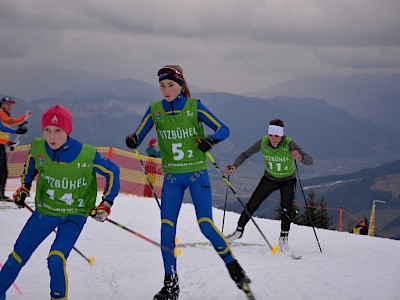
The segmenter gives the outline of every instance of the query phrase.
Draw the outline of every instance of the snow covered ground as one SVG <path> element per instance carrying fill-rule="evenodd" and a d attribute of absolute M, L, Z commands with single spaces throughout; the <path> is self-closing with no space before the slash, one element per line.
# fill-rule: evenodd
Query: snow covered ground
<path fill-rule="evenodd" d="M 395 300 L 400 299 L 400 285 L 398 281 L 400 273 L 400 241 L 356 235 L 326 230 L 316 230 L 323 253 L 320 251 L 312 228 L 292 225 L 289 242 L 293 253 L 301 255 L 302 260 L 294 260 L 284 252 L 273 255 L 267 246 L 242 246 L 233 248 L 236 257 L 252 281 L 251 286 L 258 300 L 337 300 Z M 100 300 L 137 300 L 152 299 L 162 286 L 163 272 L 160 248 L 108 222 L 99 223 L 90 218 L 75 247 L 89 257 L 93 256 L 96 261 L 92 267 L 73 250 L 67 264 L 69 279 L 69 300 L 95 299 Z M 243 293 L 236 288 L 223 263 L 210 246 L 200 246 L 196 248 L 183 248 L 178 260 L 178 271 L 181 289 L 180 300 L 232 300 L 246 299 Z M 159 210 L 155 200 L 125 195 L 121 195 L 116 200 L 109 218 L 158 242 L 160 229 Z M 49 278 L 46 258 L 54 235 L 51 235 L 35 252 L 16 280 L 17 287 L 23 292 L 21 296 L 13 285 L 7 293 L 8 300 L 38 300 L 49 299 Z M 5 262 L 19 233 L 31 213 L 26 209 L 18 210 L 11 204 L 0 203 L 0 263 Z M 179 243 L 206 241 L 197 225 L 193 205 L 183 204 L 178 225 Z M 271 244 L 277 244 L 280 227 L 279 221 L 254 218 Z M 240 242 L 263 243 L 263 239 L 250 221 Z M 235 228 L 238 217 L 235 213 L 227 212 L 224 231 L 225 235 Z M 223 212 L 214 208 L 214 221 L 221 230 Z"/>

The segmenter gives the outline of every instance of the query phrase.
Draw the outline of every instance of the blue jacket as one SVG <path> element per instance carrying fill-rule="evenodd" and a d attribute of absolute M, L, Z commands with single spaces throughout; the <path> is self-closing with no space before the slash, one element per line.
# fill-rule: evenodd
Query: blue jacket
<path fill-rule="evenodd" d="M 2 119 L 0 117 L 0 144 L 4 145 L 8 145 L 10 141 L 9 134 L 16 134 L 16 132 L 17 130 L 7 126 L 3 123 Z"/>
<path fill-rule="evenodd" d="M 147 156 L 157 158 L 161 158 L 161 154 L 160 151 L 158 151 L 153 147 L 150 146 L 146 148 L 146 152 Z"/>
<path fill-rule="evenodd" d="M 199 101 L 198 106 L 198 119 L 216 132 L 211 135 L 214 139 L 220 141 L 224 140 L 229 137 L 230 131 L 228 127 L 224 124 L 213 114 Z M 154 122 L 151 115 L 151 110 L 150 105 L 137 129 L 134 133 L 138 138 L 138 145 L 140 145 L 147 133 L 151 130 L 154 125 Z M 162 102 L 163 107 L 166 112 L 172 115 L 174 115 L 182 111 L 188 99 L 181 94 L 174 100 L 169 102 L 164 99 Z"/>
<path fill-rule="evenodd" d="M 16 132 L 17 130 L 10 127 L 5 126 L 0 118 L 0 131 L 8 133 L 16 134 Z"/>
<path fill-rule="evenodd" d="M 112 203 L 113 203 L 114 199 L 118 194 L 120 189 L 120 169 L 115 163 L 103 157 L 97 152 L 93 161 L 93 163 L 95 172 L 105 177 L 106 179 L 106 186 L 102 197 Z M 47 153 L 52 160 L 58 163 L 69 163 L 76 159 L 82 148 L 82 144 L 78 141 L 70 137 L 69 136 L 67 141 L 59 150 L 52 150 L 46 142 L 45 145 Z M 29 189 L 38 171 L 35 167 L 35 159 L 29 151 L 25 164 L 22 176 L 21 177 L 21 182 Z"/>

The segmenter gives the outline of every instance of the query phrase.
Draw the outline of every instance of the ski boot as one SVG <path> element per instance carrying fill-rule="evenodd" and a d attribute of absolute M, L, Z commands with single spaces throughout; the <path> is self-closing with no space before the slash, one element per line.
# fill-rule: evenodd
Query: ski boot
<path fill-rule="evenodd" d="M 0 195 L 0 200 L 3 201 L 12 202 L 13 200 L 4 194 L 4 190 L 2 189 L 1 188 Z"/>
<path fill-rule="evenodd" d="M 249 285 L 251 281 L 239 264 L 235 259 L 232 263 L 230 263 L 226 264 L 227 267 L 230 275 L 234 282 L 236 283 L 237 287 L 245 293 L 248 299 L 255 299 L 255 298 L 251 290 Z"/>
<path fill-rule="evenodd" d="M 285 252 L 289 251 L 289 247 L 288 238 L 289 231 L 281 231 L 279 239 L 279 245 L 280 251 Z"/>
<path fill-rule="evenodd" d="M 0 196 L 0 201 L 9 202 L 13 202 L 13 199 L 9 198 L 11 197 L 5 196 Z"/>
<path fill-rule="evenodd" d="M 155 295 L 153 299 L 154 300 L 177 300 L 179 295 L 180 290 L 178 280 L 178 275 L 176 274 L 165 274 L 164 283 L 164 285 L 160 292 Z"/>
<path fill-rule="evenodd" d="M 238 239 L 239 239 L 243 236 L 244 228 L 238 226 L 234 232 L 226 236 L 226 238 L 230 243 L 235 240 Z"/>

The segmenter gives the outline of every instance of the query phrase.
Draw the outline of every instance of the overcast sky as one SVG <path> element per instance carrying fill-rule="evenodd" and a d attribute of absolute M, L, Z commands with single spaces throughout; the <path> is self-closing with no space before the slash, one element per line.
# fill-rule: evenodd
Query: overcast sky
<path fill-rule="evenodd" d="M 394 0 L 195 0 L 77 0 L 0 0 L 0 70 L 18 70 L 22 68 L 39 66 L 69 68 L 80 67 L 92 72 L 106 74 L 110 79 L 133 78 L 157 85 L 156 70 L 166 64 L 178 64 L 182 66 L 189 84 L 209 89 L 234 93 L 257 92 L 273 84 L 293 78 L 323 75 L 343 75 L 378 72 L 400 73 L 400 0 Z"/>

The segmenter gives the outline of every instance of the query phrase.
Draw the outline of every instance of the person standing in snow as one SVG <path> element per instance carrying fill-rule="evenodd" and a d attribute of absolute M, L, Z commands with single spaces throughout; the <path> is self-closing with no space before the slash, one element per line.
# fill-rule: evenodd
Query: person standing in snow
<path fill-rule="evenodd" d="M 161 156 L 161 155 L 160 151 L 157 151 L 156 148 L 158 144 L 158 142 L 156 138 L 152 138 L 148 143 L 148 147 L 146 148 L 146 152 L 147 156 L 156 158 L 160 158 Z"/>
<path fill-rule="evenodd" d="M 248 288 L 250 280 L 233 255 L 229 243 L 223 235 L 216 227 L 212 218 L 212 197 L 211 186 L 207 168 L 208 164 L 205 152 L 209 151 L 213 146 L 229 136 L 229 128 L 224 124 L 201 103 L 198 99 L 192 98 L 181 67 L 177 65 L 168 65 L 158 70 L 159 86 L 164 100 L 151 103 L 135 132 L 126 138 L 126 143 L 129 148 L 137 148 L 155 124 L 162 158 L 162 166 L 164 174 L 161 207 L 161 243 L 163 247 L 173 250 L 175 246 L 175 240 L 178 216 L 183 201 L 185 189 L 189 188 L 191 195 L 200 229 L 205 236 L 212 244 L 219 255 L 225 263 L 231 277 L 240 289 Z M 172 299 L 178 299 L 180 290 L 178 280 L 176 257 L 162 248 L 165 275 L 163 288 L 154 296 L 153 300 Z M 203 123 L 216 132 L 212 135 L 204 136 Z"/>
<path fill-rule="evenodd" d="M 21 232 L 15 244 L 12 252 L 0 272 L 0 300 L 6 299 L 6 292 L 14 281 L 35 250 L 53 230 L 58 229 L 47 259 L 50 276 L 50 293 L 51 299 L 68 299 L 68 281 L 66 269 L 66 261 L 84 226 L 89 214 L 97 221 L 104 222 L 110 213 L 112 204 L 119 191 L 119 167 L 108 159 L 102 157 L 93 146 L 82 144 L 78 141 L 70 137 L 73 117 L 67 109 L 59 105 L 50 108 L 42 115 L 42 122 L 43 138 L 33 139 L 21 179 L 22 184 L 13 195 L 14 203 L 20 208 L 25 207 L 25 201 L 29 194 L 32 182 L 37 174 L 35 203 L 36 209 L 30 217 Z M 106 184 L 101 203 L 96 206 L 97 189 L 96 172 L 106 178 Z"/>
<path fill-rule="evenodd" d="M 147 144 L 146 152 L 147 156 L 151 157 L 152 158 L 148 159 L 145 165 L 146 172 L 148 173 L 148 177 L 151 182 L 154 183 L 156 179 L 156 174 L 162 174 L 161 168 L 157 168 L 158 166 L 157 160 L 153 159 L 156 158 L 161 158 L 161 154 L 159 150 L 158 152 L 156 149 L 158 142 L 156 138 L 152 138 Z M 146 184 L 144 188 L 143 195 L 145 197 L 153 197 L 153 192 L 148 182 L 146 182 Z"/>
<path fill-rule="evenodd" d="M 12 105 L 16 103 L 14 100 L 8 97 L 4 97 L 0 102 L 0 199 L 7 200 L 11 200 L 10 198 L 5 196 L 5 188 L 8 175 L 8 164 L 6 152 L 6 146 L 12 146 L 16 144 L 10 140 L 10 134 L 25 134 L 27 131 L 27 127 L 22 125 L 31 113 L 31 111 L 26 111 L 24 115 L 15 118 L 11 118 Z M 9 126 L 18 125 L 19 124 L 21 125 L 18 129 L 14 129 Z"/>
<path fill-rule="evenodd" d="M 366 218 L 361 218 L 358 222 L 358 224 L 357 225 L 353 227 L 352 232 L 356 234 L 364 235 L 368 235 L 368 229 L 369 231 L 368 225 L 366 221 Z"/>
<path fill-rule="evenodd" d="M 246 206 L 247 211 L 243 211 L 238 221 L 236 230 L 226 237 L 230 242 L 242 237 L 246 225 L 250 219 L 248 214 L 252 215 L 266 198 L 274 191 L 279 190 L 281 197 L 282 218 L 281 223 L 281 230 L 279 240 L 279 246 L 281 251 L 289 251 L 288 237 L 291 221 L 292 206 L 295 193 L 297 180 L 295 170 L 296 172 L 295 160 L 301 162 L 305 165 L 313 165 L 313 158 L 302 150 L 292 138 L 284 135 L 284 122 L 278 118 L 270 121 L 268 129 L 268 135 L 259 139 L 252 145 L 235 159 L 234 162 L 226 167 L 225 171 L 227 175 L 231 175 L 245 160 L 256 153 L 261 152 L 265 161 L 265 172 L 258 185 L 252 194 Z"/>

